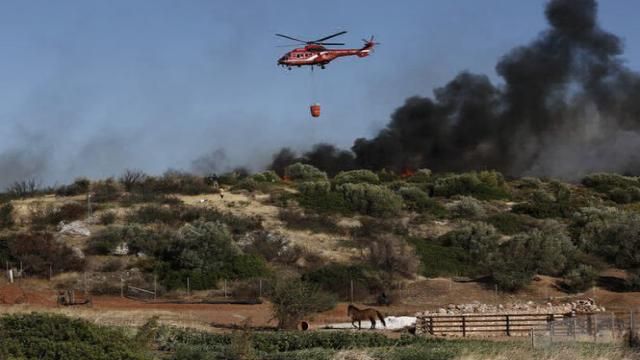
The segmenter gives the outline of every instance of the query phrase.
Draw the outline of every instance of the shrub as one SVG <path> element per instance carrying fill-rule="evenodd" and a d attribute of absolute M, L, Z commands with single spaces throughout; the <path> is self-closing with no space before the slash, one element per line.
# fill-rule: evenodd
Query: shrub
<path fill-rule="evenodd" d="M 618 174 L 600 173 L 595 173 L 583 177 L 582 184 L 586 186 L 594 189 L 597 191 L 606 193 L 610 191 L 614 188 L 622 188 L 624 189 L 633 186 L 640 186 L 640 183 L 636 177 L 623 176 Z"/>
<path fill-rule="evenodd" d="M 498 248 L 499 242 L 499 237 L 494 227 L 483 222 L 475 222 L 471 223 L 466 223 L 462 226 L 443 235 L 438 239 L 443 245 L 460 248 L 467 252 L 469 262 L 481 266 L 487 265 L 495 254 Z"/>
<path fill-rule="evenodd" d="M 584 291 L 592 287 L 595 283 L 598 277 L 598 273 L 592 266 L 580 264 L 576 268 L 569 270 L 564 277 L 563 284 L 565 288 L 571 292 L 577 292 Z"/>
<path fill-rule="evenodd" d="M 340 192 L 330 191 L 326 193 L 319 191 L 317 192 L 304 190 L 306 191 L 301 193 L 298 199 L 300 205 L 305 208 L 321 213 L 336 213 L 347 214 L 353 211 L 352 210 L 346 200 Z M 324 185 L 322 185 L 323 189 Z"/>
<path fill-rule="evenodd" d="M 245 190 L 251 192 L 253 192 L 259 189 L 260 187 L 258 182 L 252 178 L 248 177 L 239 181 L 233 186 L 233 190 Z"/>
<path fill-rule="evenodd" d="M 138 225 L 132 224 L 121 226 L 110 226 L 95 233 L 89 240 L 87 246 L 87 251 L 93 254 L 107 255 L 112 253 L 119 244 L 124 243 L 128 245 L 130 252 L 142 252 L 146 254 L 152 255 L 157 253 L 167 246 L 168 246 L 166 236 L 161 230 L 157 232 L 151 229 L 146 229 Z"/>
<path fill-rule="evenodd" d="M 285 171 L 285 175 L 289 180 L 298 181 L 327 181 L 327 174 L 314 167 L 310 165 L 300 163 L 296 163 L 286 167 Z"/>
<path fill-rule="evenodd" d="M 106 211 L 106 212 L 101 213 L 99 218 L 100 224 L 105 225 L 110 225 L 114 223 L 117 219 L 117 214 L 113 211 Z"/>
<path fill-rule="evenodd" d="M 249 255 L 242 254 L 232 258 L 230 266 L 228 269 L 228 275 L 232 278 L 244 279 L 267 275 L 267 267 L 265 261 L 261 256 L 254 254 L 247 254 Z"/>
<path fill-rule="evenodd" d="M 405 207 L 410 210 L 422 213 L 430 213 L 437 217 L 444 217 L 447 213 L 447 209 L 437 201 L 429 197 L 427 193 L 416 187 L 412 186 L 410 187 L 402 187 L 399 189 L 399 193 L 403 200 Z"/>
<path fill-rule="evenodd" d="M 142 224 L 157 223 L 162 223 L 175 225 L 182 222 L 181 215 L 181 209 L 177 207 L 161 206 L 153 204 L 151 205 L 145 205 L 128 214 L 127 219 L 128 223 L 138 223 Z"/>
<path fill-rule="evenodd" d="M 469 195 L 483 200 L 508 198 L 509 194 L 503 176 L 499 172 L 491 171 L 483 171 L 479 173 L 474 172 L 468 173 L 449 175 L 441 177 L 435 180 L 434 187 L 434 195 L 449 197 L 456 195 Z"/>
<path fill-rule="evenodd" d="M 357 211 L 363 214 L 375 216 L 384 216 L 393 215 L 399 213 L 402 207 L 402 199 L 392 191 L 384 187 L 378 185 L 364 184 L 351 184 L 347 183 L 338 187 L 338 191 L 342 194 L 348 205 L 353 211 Z"/>
<path fill-rule="evenodd" d="M 387 273 L 390 277 L 396 273 L 406 277 L 414 277 L 418 270 L 420 262 L 415 254 L 415 250 L 402 238 L 391 235 L 385 235 L 372 238 L 367 244 L 368 250 L 369 262 L 374 269 L 378 269 Z"/>
<path fill-rule="evenodd" d="M 382 285 L 378 279 L 366 268 L 360 265 L 328 264 L 318 269 L 308 272 L 302 276 L 302 280 L 317 284 L 324 290 L 337 295 L 340 300 L 346 301 L 351 300 L 350 286 L 352 281 L 354 286 L 354 300 L 362 300 L 372 292 L 376 292 L 382 289 Z"/>
<path fill-rule="evenodd" d="M 92 193 L 93 191 L 92 200 L 95 202 L 108 202 L 118 200 L 122 192 L 120 186 L 113 178 L 110 178 L 105 180 L 94 183 L 91 187 Z"/>
<path fill-rule="evenodd" d="M 333 180 L 334 184 L 341 185 L 347 183 L 358 183 L 379 184 L 380 180 L 377 175 L 373 172 L 369 170 L 351 170 L 349 171 L 344 171 L 337 174 Z"/>
<path fill-rule="evenodd" d="M 0 207 L 0 229 L 5 228 L 12 227 L 15 223 L 13 216 L 13 212 L 14 208 L 11 202 L 6 203 L 1 206 Z"/>
<path fill-rule="evenodd" d="M 283 234 L 273 233 L 266 231 L 256 231 L 246 236 L 242 241 L 245 244 L 243 250 L 247 253 L 258 255 L 270 262 L 278 262 L 286 264 L 290 264 L 295 262 L 301 256 L 301 252 L 300 248 L 291 245 L 290 241 Z"/>
<path fill-rule="evenodd" d="M 169 170 L 164 173 L 162 177 L 148 180 L 151 183 L 144 186 L 149 186 L 156 192 L 167 194 L 176 194 L 195 195 L 212 192 L 213 188 L 206 183 L 204 177 L 198 176 L 184 172 L 173 170 Z"/>
<path fill-rule="evenodd" d="M 413 174 L 413 175 L 408 178 L 408 181 L 414 183 L 421 183 L 430 182 L 432 179 L 432 173 L 430 169 L 420 169 Z"/>
<path fill-rule="evenodd" d="M 306 181 L 298 184 L 297 187 L 302 196 L 306 197 L 317 196 L 325 196 L 329 193 L 331 189 L 331 184 L 327 181 Z"/>
<path fill-rule="evenodd" d="M 125 191 L 130 192 L 137 188 L 141 187 L 147 177 L 147 176 L 143 171 L 139 170 L 126 169 L 122 175 L 120 176 L 119 181 L 124 187 Z"/>
<path fill-rule="evenodd" d="M 24 180 L 16 181 L 7 187 L 6 192 L 7 193 L 14 197 L 20 198 L 24 198 L 34 196 L 38 194 L 41 190 L 41 185 L 39 181 L 33 178 Z"/>
<path fill-rule="evenodd" d="M 576 251 L 575 247 L 566 233 L 561 224 L 554 221 L 547 221 L 541 225 L 540 229 L 535 229 L 528 233 L 524 233 L 518 234 L 500 246 L 500 258 L 513 258 L 517 260 L 521 267 L 528 272 L 554 276 L 561 275 L 572 262 L 576 255 Z"/>
<path fill-rule="evenodd" d="M 26 273 L 37 276 L 45 276 L 49 274 L 49 266 L 51 265 L 55 272 L 80 271 L 84 268 L 85 262 L 83 258 L 78 257 L 71 248 L 62 243 L 56 241 L 51 233 L 43 232 L 36 232 L 32 233 L 20 233 L 13 236 L 9 239 L 8 246 L 11 257 L 22 262 Z"/>
<path fill-rule="evenodd" d="M 561 187 L 555 196 L 550 193 L 543 190 L 537 190 L 532 193 L 530 202 L 517 204 L 512 208 L 512 212 L 520 214 L 525 214 L 539 219 L 552 218 L 566 218 L 571 216 L 576 209 L 569 199 L 570 194 L 567 189 Z"/>
<path fill-rule="evenodd" d="M 81 194 L 85 194 L 89 192 L 90 186 L 91 183 L 89 179 L 85 178 L 77 178 L 72 184 L 66 185 L 61 186 L 57 188 L 55 192 L 57 196 L 73 196 Z"/>
<path fill-rule="evenodd" d="M 255 174 L 250 178 L 257 182 L 262 183 L 264 182 L 269 183 L 277 183 L 281 181 L 281 179 L 274 170 L 270 170 L 269 171 L 265 171 L 260 173 Z"/>
<path fill-rule="evenodd" d="M 336 301 L 334 296 L 321 290 L 318 285 L 296 279 L 292 280 L 281 281 L 277 283 L 271 296 L 272 310 L 274 317 L 278 322 L 278 327 L 282 329 L 295 329 L 300 320 L 313 313 L 328 310 L 335 307 Z"/>
<path fill-rule="evenodd" d="M 46 221 L 50 224 L 54 225 L 59 223 L 63 221 L 67 222 L 81 219 L 87 216 L 87 209 L 85 204 L 80 203 L 76 202 L 67 203 L 56 209 L 51 213 L 50 212 L 49 217 Z"/>
<path fill-rule="evenodd" d="M 306 214 L 300 211 L 285 209 L 279 209 L 279 219 L 285 223 L 288 228 L 299 230 L 309 230 L 316 233 L 341 233 L 341 230 L 334 219 L 325 214 Z"/>
<path fill-rule="evenodd" d="M 603 209 L 585 208 L 576 214 L 572 226 L 573 233 L 577 243 L 586 251 L 601 256 L 611 263 L 622 268 L 635 268 L 640 267 L 640 223 L 640 215 L 614 209 Z"/>
<path fill-rule="evenodd" d="M 478 265 L 469 261 L 468 251 L 458 247 L 444 246 L 428 239 L 411 239 L 411 243 L 414 245 L 416 253 L 420 260 L 420 273 L 424 276 L 430 277 L 447 276 L 476 276 L 483 271 Z"/>
<path fill-rule="evenodd" d="M 100 327 L 84 320 L 70 318 L 59 315 L 33 313 L 29 314 L 7 315 L 0 318 L 0 358 L 7 359 L 31 359 L 54 360 L 60 359 L 71 360 L 101 360 L 105 359 L 136 360 L 151 359 L 146 348 L 133 339 L 127 336 L 124 331 L 113 328 Z"/>
<path fill-rule="evenodd" d="M 452 204 L 449 210 L 455 217 L 462 218 L 472 219 L 484 217 L 486 214 L 486 212 L 480 201 L 479 201 L 472 197 L 468 196 L 462 196 L 458 201 Z"/>
<path fill-rule="evenodd" d="M 486 219 L 487 223 L 491 224 L 500 232 L 507 235 L 512 235 L 523 232 L 527 232 L 537 227 L 536 221 L 528 216 L 507 212 L 503 212 L 491 216 Z"/>

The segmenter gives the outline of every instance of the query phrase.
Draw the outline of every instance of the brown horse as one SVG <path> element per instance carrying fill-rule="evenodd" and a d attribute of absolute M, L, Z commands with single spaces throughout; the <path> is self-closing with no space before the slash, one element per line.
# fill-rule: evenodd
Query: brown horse
<path fill-rule="evenodd" d="M 348 307 L 348 314 L 351 318 L 353 327 L 361 330 L 361 320 L 369 320 L 371 323 L 371 329 L 375 329 L 376 321 L 376 316 L 386 328 L 386 324 L 384 318 L 380 312 L 372 308 L 367 308 L 361 310 L 354 306 L 351 303 Z M 355 322 L 358 321 L 358 325 L 356 328 Z"/>

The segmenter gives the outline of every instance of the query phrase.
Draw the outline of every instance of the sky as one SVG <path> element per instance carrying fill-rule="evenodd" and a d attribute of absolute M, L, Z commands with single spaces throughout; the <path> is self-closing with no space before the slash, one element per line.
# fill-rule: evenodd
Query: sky
<path fill-rule="evenodd" d="M 484 0 L 324 1 L 128 0 L 83 0 L 37 1 L 3 0 L 0 4 L 0 188 L 16 180 L 34 177 L 47 184 L 66 183 L 79 176 L 98 178 L 118 175 L 126 168 L 137 168 L 156 175 L 169 168 L 190 170 L 194 160 L 223 148 L 227 159 L 220 166 L 247 166 L 256 170 L 267 164 L 276 150 L 286 145 L 302 151 L 321 141 L 348 148 L 356 137 L 371 137 L 387 124 L 391 113 L 412 95 L 431 96 L 433 89 L 445 84 L 461 71 L 485 73 L 497 84 L 501 83 L 495 72 L 496 61 L 513 47 L 526 44 L 546 28 L 543 0 Z M 362 39 L 374 35 L 381 44 L 372 56 L 365 58 L 343 58 L 330 63 L 325 70 L 302 68 L 289 71 L 275 65 L 278 58 L 289 49 L 277 46 L 292 43 L 273 35 L 277 32 L 304 39 L 314 39 L 345 29 L 349 33 L 335 40 L 346 41 L 348 47 L 362 47 Z M 640 24 L 632 14 L 640 12 L 640 2 L 630 0 L 600 1 L 600 25 L 624 40 L 626 65 L 635 70 L 640 69 Z M 309 117 L 309 104 L 320 102 L 323 116 L 316 118 Z"/>

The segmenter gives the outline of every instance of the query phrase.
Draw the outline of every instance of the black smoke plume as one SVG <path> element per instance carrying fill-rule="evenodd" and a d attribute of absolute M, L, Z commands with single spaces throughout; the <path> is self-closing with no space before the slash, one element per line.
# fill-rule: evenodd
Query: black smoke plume
<path fill-rule="evenodd" d="M 624 66 L 621 59 L 622 43 L 618 37 L 601 29 L 597 21 L 597 3 L 593 0 L 552 0 L 547 4 L 545 13 L 550 27 L 544 31 L 530 44 L 513 49 L 499 60 L 495 70 L 505 83 L 495 86 L 487 76 L 463 72 L 443 87 L 435 90 L 433 98 L 412 97 L 392 114 L 390 123 L 372 139 L 357 138 L 352 148 L 356 167 L 401 171 L 405 168 L 427 167 L 437 171 L 456 171 L 486 169 L 496 169 L 510 175 L 544 175 L 571 179 L 596 171 L 612 171 L 635 174 L 640 171 L 640 75 Z"/>

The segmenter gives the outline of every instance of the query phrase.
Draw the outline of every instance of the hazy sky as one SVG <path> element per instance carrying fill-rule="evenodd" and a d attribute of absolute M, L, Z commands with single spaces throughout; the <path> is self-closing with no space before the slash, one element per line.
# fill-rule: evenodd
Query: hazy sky
<path fill-rule="evenodd" d="M 275 150 L 286 145 L 302 150 L 322 140 L 348 148 L 356 137 L 371 136 L 387 123 L 390 113 L 412 95 L 429 96 L 433 88 L 441 86 L 462 70 L 489 74 L 498 83 L 494 68 L 498 58 L 513 47 L 530 41 L 546 26 L 543 13 L 545 0 L 479 0 L 349 1 L 214 1 L 176 0 L 68 1 L 2 0 L 0 8 L 0 185 L 32 175 L 47 183 L 65 182 L 81 175 L 96 177 L 118 175 L 125 168 L 138 168 L 157 174 L 168 168 L 190 169 L 193 159 L 223 147 L 233 165 L 265 165 Z M 361 38 L 374 34 L 381 45 L 370 58 L 342 58 L 313 73 L 305 68 L 288 71 L 276 66 L 276 60 L 288 49 L 275 46 L 290 43 L 273 35 L 278 32 L 301 38 L 316 38 L 342 30 L 350 31 L 340 39 L 350 47 L 361 47 Z M 632 69 L 640 69 L 640 25 L 635 16 L 640 9 L 640 2 L 630 0 L 600 1 L 600 22 L 603 28 L 625 39 L 625 58 Z M 322 117 L 311 119 L 307 106 L 316 100 L 322 104 Z"/>

